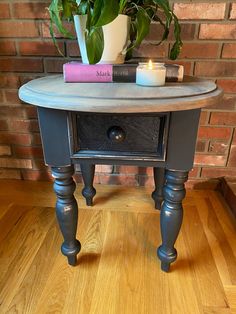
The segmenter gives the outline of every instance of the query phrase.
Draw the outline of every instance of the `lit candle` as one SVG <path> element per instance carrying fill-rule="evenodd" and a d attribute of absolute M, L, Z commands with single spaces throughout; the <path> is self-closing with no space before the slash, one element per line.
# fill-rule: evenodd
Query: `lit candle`
<path fill-rule="evenodd" d="M 165 85 L 166 69 L 163 63 L 153 63 L 150 59 L 148 63 L 139 63 L 139 66 L 137 67 L 136 74 L 136 84 L 144 86 L 161 86 Z"/>

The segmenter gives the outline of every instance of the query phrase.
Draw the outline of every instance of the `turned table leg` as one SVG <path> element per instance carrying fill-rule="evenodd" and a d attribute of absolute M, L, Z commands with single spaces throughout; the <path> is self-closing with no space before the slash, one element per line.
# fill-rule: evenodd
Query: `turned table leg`
<path fill-rule="evenodd" d="M 75 190 L 76 185 L 72 177 L 74 173 L 74 166 L 69 166 L 67 167 L 51 167 L 52 175 L 55 179 L 54 184 L 54 190 L 57 196 L 56 208 L 56 212 L 58 221 L 62 234 L 64 238 L 64 241 L 61 247 L 61 250 L 64 255 L 67 256 L 69 264 L 75 266 L 77 260 L 76 256 L 79 252 L 81 248 L 80 242 L 76 239 L 76 235 L 78 216 L 78 208 L 76 200 L 73 194 Z"/>
<path fill-rule="evenodd" d="M 152 197 L 155 203 L 155 208 L 157 209 L 161 209 L 161 205 L 163 200 L 163 189 L 165 178 L 165 168 L 160 168 L 154 167 L 153 170 L 154 177 L 155 189 L 152 193 Z"/>
<path fill-rule="evenodd" d="M 163 189 L 164 199 L 161 210 L 161 225 L 162 245 L 159 247 L 157 252 L 158 256 L 161 261 L 161 270 L 168 272 L 171 263 L 175 261 L 177 257 L 177 252 L 174 246 L 176 240 L 179 233 L 182 222 L 183 214 L 182 201 L 186 193 L 184 184 L 188 178 L 188 171 L 182 171 L 166 170 L 165 175 L 165 179 L 166 181 Z"/>
<path fill-rule="evenodd" d="M 93 188 L 93 183 L 95 171 L 95 166 L 94 164 L 90 164 L 82 163 L 80 164 L 82 176 L 83 177 L 84 185 L 85 185 L 82 191 L 82 195 L 85 197 L 87 206 L 92 206 L 93 204 L 93 198 L 96 194 L 96 191 L 94 187 Z"/>

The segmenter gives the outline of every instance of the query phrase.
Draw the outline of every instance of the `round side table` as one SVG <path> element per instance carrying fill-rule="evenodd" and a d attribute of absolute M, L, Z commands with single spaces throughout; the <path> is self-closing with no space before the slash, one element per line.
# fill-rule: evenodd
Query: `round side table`
<path fill-rule="evenodd" d="M 78 210 L 77 203 L 73 194 L 76 186 L 72 177 L 74 173 L 74 164 L 80 164 L 85 186 L 83 192 L 87 205 L 91 206 L 96 192 L 93 186 L 95 164 L 121 164 L 153 167 L 154 173 L 155 190 L 152 194 L 156 208 L 161 209 L 161 227 L 162 243 L 158 249 L 158 256 L 161 261 L 161 270 L 168 271 L 171 263 L 177 259 L 177 252 L 174 245 L 181 226 L 183 214 L 182 201 L 185 196 L 185 189 L 184 184 L 188 178 L 188 172 L 192 170 L 199 119 L 201 108 L 215 104 L 222 96 L 222 90 L 217 87 L 214 82 L 192 77 L 185 77 L 183 83 L 168 83 L 162 87 L 144 87 L 131 83 L 64 83 L 62 75 L 54 75 L 31 81 L 21 87 L 19 91 L 20 99 L 30 104 L 37 106 L 45 163 L 51 167 L 53 177 L 55 178 L 54 189 L 57 197 L 56 210 L 59 225 L 64 238 L 61 250 L 63 254 L 67 256 L 69 264 L 76 265 L 76 256 L 82 246 L 76 237 Z"/>

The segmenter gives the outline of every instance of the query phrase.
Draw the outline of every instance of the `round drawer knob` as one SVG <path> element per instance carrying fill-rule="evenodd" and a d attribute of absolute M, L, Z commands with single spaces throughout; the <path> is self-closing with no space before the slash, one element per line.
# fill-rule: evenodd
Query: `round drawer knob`
<path fill-rule="evenodd" d="M 116 142 L 123 142 L 125 138 L 125 136 L 126 136 L 124 131 L 121 127 L 117 126 L 113 126 L 109 128 L 107 132 L 108 137 L 111 141 Z"/>

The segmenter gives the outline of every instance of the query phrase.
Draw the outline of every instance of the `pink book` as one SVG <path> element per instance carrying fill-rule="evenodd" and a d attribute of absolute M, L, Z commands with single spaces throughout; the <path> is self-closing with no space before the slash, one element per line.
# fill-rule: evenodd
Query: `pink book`
<path fill-rule="evenodd" d="M 65 82 L 112 82 L 113 80 L 112 74 L 113 70 L 113 66 L 110 64 L 98 64 L 94 65 L 84 64 L 77 62 L 70 62 L 63 65 L 63 69 L 64 79 Z"/>

